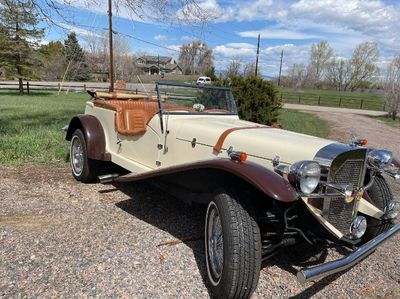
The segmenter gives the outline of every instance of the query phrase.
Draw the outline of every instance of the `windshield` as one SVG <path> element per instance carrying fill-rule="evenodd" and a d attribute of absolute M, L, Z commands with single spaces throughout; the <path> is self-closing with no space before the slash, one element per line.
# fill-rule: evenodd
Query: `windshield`
<path fill-rule="evenodd" d="M 208 113 L 231 114 L 237 114 L 235 103 L 233 99 L 232 93 L 229 88 L 221 87 L 188 84 L 184 83 L 168 82 L 158 82 L 157 87 L 158 97 L 161 101 L 161 106 L 164 113 Z"/>

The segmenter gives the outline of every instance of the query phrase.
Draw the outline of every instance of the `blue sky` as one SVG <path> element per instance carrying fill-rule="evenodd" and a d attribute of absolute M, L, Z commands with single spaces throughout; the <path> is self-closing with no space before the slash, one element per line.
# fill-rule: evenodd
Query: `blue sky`
<path fill-rule="evenodd" d="M 260 51 L 260 65 L 262 73 L 267 76 L 275 76 L 279 69 L 280 52 L 284 50 L 284 59 L 283 70 L 294 64 L 307 63 L 310 45 L 326 39 L 333 48 L 337 57 L 349 57 L 355 46 L 363 41 L 373 41 L 378 43 L 381 56 L 379 64 L 383 66 L 395 55 L 400 55 L 400 1 L 352 0 L 255 0 L 251 1 L 243 0 L 235 1 L 201 0 L 197 3 L 208 20 L 203 26 L 199 25 L 156 21 L 157 17 L 150 19 L 142 19 L 128 14 L 122 5 L 114 18 L 114 29 L 118 32 L 157 44 L 153 45 L 125 36 L 129 43 L 131 52 L 144 52 L 154 55 L 170 55 L 178 58 L 179 46 L 194 39 L 204 40 L 208 46 L 213 49 L 216 68 L 222 71 L 231 60 L 240 58 L 244 63 L 255 60 L 257 37 L 259 32 L 261 36 Z M 64 20 L 59 20 L 67 30 L 51 26 L 47 28 L 45 41 L 56 40 L 63 40 L 70 30 L 76 31 L 83 47 L 88 36 L 99 34 L 107 27 L 107 1 L 101 0 L 99 5 L 91 6 L 89 11 L 84 0 L 72 0 L 72 6 L 64 12 L 73 23 L 65 24 Z M 178 18 L 181 14 L 178 9 L 175 13 Z"/>

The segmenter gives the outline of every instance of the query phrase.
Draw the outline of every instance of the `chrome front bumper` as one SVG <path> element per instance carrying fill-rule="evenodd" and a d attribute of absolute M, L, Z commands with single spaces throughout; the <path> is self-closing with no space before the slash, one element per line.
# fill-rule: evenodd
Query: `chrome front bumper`
<path fill-rule="evenodd" d="M 400 231 L 400 224 L 397 224 L 387 231 L 379 235 L 357 249 L 349 255 L 341 259 L 323 264 L 314 267 L 301 269 L 297 274 L 297 278 L 300 283 L 306 283 L 304 282 L 314 281 L 339 272 L 343 271 L 352 267 L 376 250 L 376 248 Z"/>

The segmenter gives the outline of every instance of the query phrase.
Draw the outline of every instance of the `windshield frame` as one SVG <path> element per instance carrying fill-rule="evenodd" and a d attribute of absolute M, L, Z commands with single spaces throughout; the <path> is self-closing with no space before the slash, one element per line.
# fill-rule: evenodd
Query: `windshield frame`
<path fill-rule="evenodd" d="M 232 92 L 231 88 L 221 86 L 203 85 L 193 84 L 181 82 L 171 81 L 156 81 L 157 100 L 160 108 L 159 114 L 162 115 L 166 114 L 175 115 L 220 115 L 224 116 L 229 115 L 238 115 L 237 107 Z M 162 98 L 160 92 L 160 86 L 164 86 L 171 86 L 184 87 L 196 89 L 203 89 L 220 90 L 227 91 L 228 93 L 227 106 L 230 108 L 231 112 L 191 112 L 173 111 L 163 110 L 163 103 Z"/>

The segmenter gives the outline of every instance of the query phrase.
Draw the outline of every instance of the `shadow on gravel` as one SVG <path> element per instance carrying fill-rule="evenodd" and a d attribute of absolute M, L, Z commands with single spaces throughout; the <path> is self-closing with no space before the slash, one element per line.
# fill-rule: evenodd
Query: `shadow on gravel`
<path fill-rule="evenodd" d="M 194 204 L 190 205 L 186 204 L 182 201 L 171 196 L 147 183 L 138 182 L 133 184 L 113 184 L 116 188 L 130 197 L 129 199 L 116 203 L 117 207 L 139 219 L 148 223 L 172 235 L 175 239 L 180 241 L 192 249 L 203 282 L 207 288 L 211 297 L 212 295 L 211 291 L 208 286 L 205 262 L 204 247 L 204 221 L 206 210 L 206 206 Z M 169 244 L 160 244 L 157 246 L 176 246 L 176 242 L 165 242 Z"/>
<path fill-rule="evenodd" d="M 186 204 L 180 200 L 175 198 L 145 182 L 139 182 L 132 184 L 113 184 L 116 188 L 131 198 L 116 203 L 117 207 L 139 219 L 148 223 L 172 235 L 177 241 L 161 243 L 157 246 L 176 246 L 176 244 L 183 243 L 192 249 L 199 271 L 211 297 L 212 293 L 208 285 L 207 272 L 205 265 L 204 244 L 203 240 L 204 236 L 204 218 L 206 210 L 206 206 L 194 204 L 190 205 Z M 328 250 L 326 246 L 317 248 L 311 246 L 306 243 L 301 243 L 286 249 L 281 249 L 278 254 L 270 258 L 262 264 L 262 269 L 277 265 L 281 269 L 293 275 L 293 283 L 298 283 L 296 278 L 297 268 L 310 267 L 324 262 L 328 255 Z M 344 273 L 342 272 L 324 279 L 313 284 L 291 298 L 308 298 L 316 294 L 328 285 L 332 283 Z M 339 249 L 337 251 L 343 254 L 349 254 Z"/>
<path fill-rule="evenodd" d="M 285 249 L 281 249 L 278 254 L 277 254 L 262 264 L 262 269 L 272 266 L 277 266 L 284 271 L 291 273 L 293 276 L 294 283 L 298 283 L 296 277 L 298 269 L 306 267 L 312 267 L 320 264 L 326 262 L 329 252 L 327 247 L 322 245 L 320 247 L 316 248 L 306 243 L 299 243 L 293 247 L 289 247 Z M 330 276 L 311 284 L 310 286 L 302 291 L 299 294 L 289 297 L 294 299 L 309 298 L 322 290 L 327 286 L 331 284 L 342 275 L 350 270 L 346 270 Z M 340 254 L 346 255 L 350 253 L 344 247 L 343 249 L 339 247 L 337 250 Z"/>

